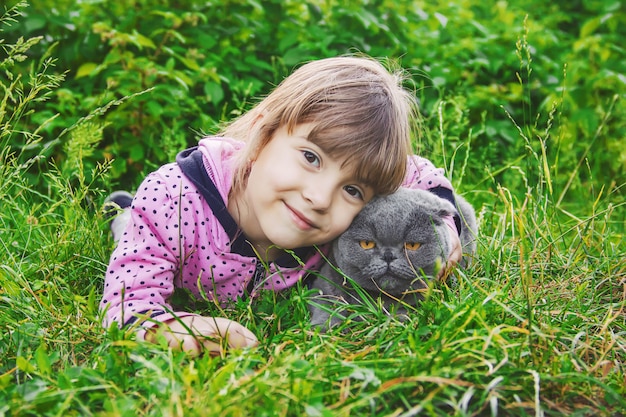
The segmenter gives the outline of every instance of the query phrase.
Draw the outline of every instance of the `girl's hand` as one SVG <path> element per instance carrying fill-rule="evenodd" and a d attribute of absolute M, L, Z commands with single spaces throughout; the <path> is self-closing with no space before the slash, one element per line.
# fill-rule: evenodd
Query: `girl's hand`
<path fill-rule="evenodd" d="M 457 264 L 461 261 L 462 257 L 462 249 L 460 239 L 457 230 L 448 224 L 448 231 L 450 239 L 451 246 L 449 255 L 444 266 L 439 272 L 438 279 L 445 281 Z"/>
<path fill-rule="evenodd" d="M 197 356 L 206 351 L 211 355 L 218 356 L 228 348 L 238 348 L 253 347 L 258 344 L 258 340 L 252 332 L 237 322 L 225 318 L 215 317 L 193 316 L 185 316 L 183 317 L 169 320 L 161 324 L 159 330 L 153 330 L 146 333 L 146 341 L 156 342 L 156 333 L 162 333 L 171 348 L 183 350 L 193 356 Z"/>

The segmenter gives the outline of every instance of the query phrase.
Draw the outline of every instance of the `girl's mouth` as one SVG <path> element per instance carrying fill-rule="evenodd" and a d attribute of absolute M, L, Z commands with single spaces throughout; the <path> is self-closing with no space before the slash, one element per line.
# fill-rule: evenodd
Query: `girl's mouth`
<path fill-rule="evenodd" d="M 316 224 L 311 220 L 301 213 L 287 204 L 285 203 L 286 206 L 291 215 L 292 219 L 299 229 L 306 230 L 314 229 L 318 228 Z"/>

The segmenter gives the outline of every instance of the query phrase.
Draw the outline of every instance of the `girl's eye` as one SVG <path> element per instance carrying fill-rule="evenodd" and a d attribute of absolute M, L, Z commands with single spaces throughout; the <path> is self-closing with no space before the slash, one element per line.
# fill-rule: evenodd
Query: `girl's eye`
<path fill-rule="evenodd" d="M 414 251 L 420 248 L 421 244 L 422 243 L 414 242 L 405 242 L 404 247 L 408 250 Z"/>
<path fill-rule="evenodd" d="M 343 188 L 350 196 L 363 200 L 364 198 L 363 194 L 357 187 L 353 186 L 347 186 Z"/>
<path fill-rule="evenodd" d="M 320 160 L 318 156 L 314 153 L 310 151 L 303 151 L 303 155 L 306 161 L 311 165 L 318 167 L 320 166 Z"/>
<path fill-rule="evenodd" d="M 368 249 L 372 249 L 376 246 L 375 242 L 366 240 L 361 240 L 359 243 L 362 248 L 367 250 Z"/>

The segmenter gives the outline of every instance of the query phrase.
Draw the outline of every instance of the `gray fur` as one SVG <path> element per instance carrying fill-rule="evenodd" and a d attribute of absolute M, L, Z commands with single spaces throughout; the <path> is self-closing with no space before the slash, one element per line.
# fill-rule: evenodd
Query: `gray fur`
<path fill-rule="evenodd" d="M 394 304 L 397 313 L 405 313 L 404 304 L 415 305 L 423 298 L 419 291 L 427 288 L 426 280 L 432 279 L 443 264 L 450 250 L 449 233 L 442 217 L 456 213 L 454 206 L 449 202 L 427 191 L 402 188 L 393 194 L 373 198 L 356 217 L 350 227 L 332 243 L 328 263 L 323 266 L 318 277 L 313 280 L 311 287 L 319 291 L 310 304 L 312 326 L 320 326 L 325 330 L 343 321 L 338 309 L 331 314 L 337 304 L 356 304 L 361 299 L 348 277 L 375 300 L 380 299 L 387 310 Z M 475 213 L 471 205 L 460 196 L 455 195 L 462 225 L 460 238 L 464 254 L 461 266 L 465 266 L 476 249 L 476 237 L 477 229 Z M 375 248 L 365 249 L 360 246 L 360 241 L 370 241 L 375 243 Z M 406 242 L 422 244 L 416 251 L 404 248 Z"/>

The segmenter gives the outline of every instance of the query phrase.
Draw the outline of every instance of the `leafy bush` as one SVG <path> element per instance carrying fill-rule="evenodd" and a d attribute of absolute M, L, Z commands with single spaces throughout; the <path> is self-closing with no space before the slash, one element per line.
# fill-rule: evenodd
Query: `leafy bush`
<path fill-rule="evenodd" d="M 509 166 L 520 165 L 519 151 L 530 147 L 537 152 L 541 146 L 536 138 L 541 136 L 552 165 L 580 166 L 573 178 L 557 176 L 559 187 L 586 190 L 591 176 L 608 184 L 625 176 L 626 152 L 620 141 L 626 134 L 624 106 L 620 104 L 626 90 L 623 64 L 625 53 L 619 42 L 626 33 L 625 14 L 618 0 L 607 2 L 545 2 L 539 1 L 486 3 L 473 0 L 450 2 L 379 1 L 349 2 L 250 1 L 184 2 L 137 0 L 113 3 L 38 0 L 24 11 L 24 16 L 5 33 L 8 43 L 23 37 L 44 36 L 35 54 L 39 55 L 56 42 L 57 70 L 68 71 L 66 82 L 38 112 L 38 122 L 59 114 L 44 130 L 47 139 L 30 152 L 62 157 L 60 142 L 54 139 L 66 126 L 109 100 L 148 91 L 104 116 L 103 141 L 85 164 L 113 158 L 112 177 L 129 185 L 138 183 L 143 173 L 170 159 L 178 150 L 196 141 L 198 132 L 210 132 L 252 104 L 251 98 L 263 95 L 302 61 L 357 51 L 398 59 L 413 75 L 429 131 L 438 132 L 435 137 L 423 137 L 419 150 L 437 161 L 460 145 L 472 147 L 481 164 L 470 164 L 465 174 L 471 183 L 489 182 L 492 176 L 503 182 L 519 181 L 516 174 L 494 168 L 506 160 Z M 550 137 L 544 137 L 546 125 L 553 125 Z M 516 125 L 522 126 L 530 143 L 523 138 Z M 591 147 L 607 150 L 589 156 Z"/>

